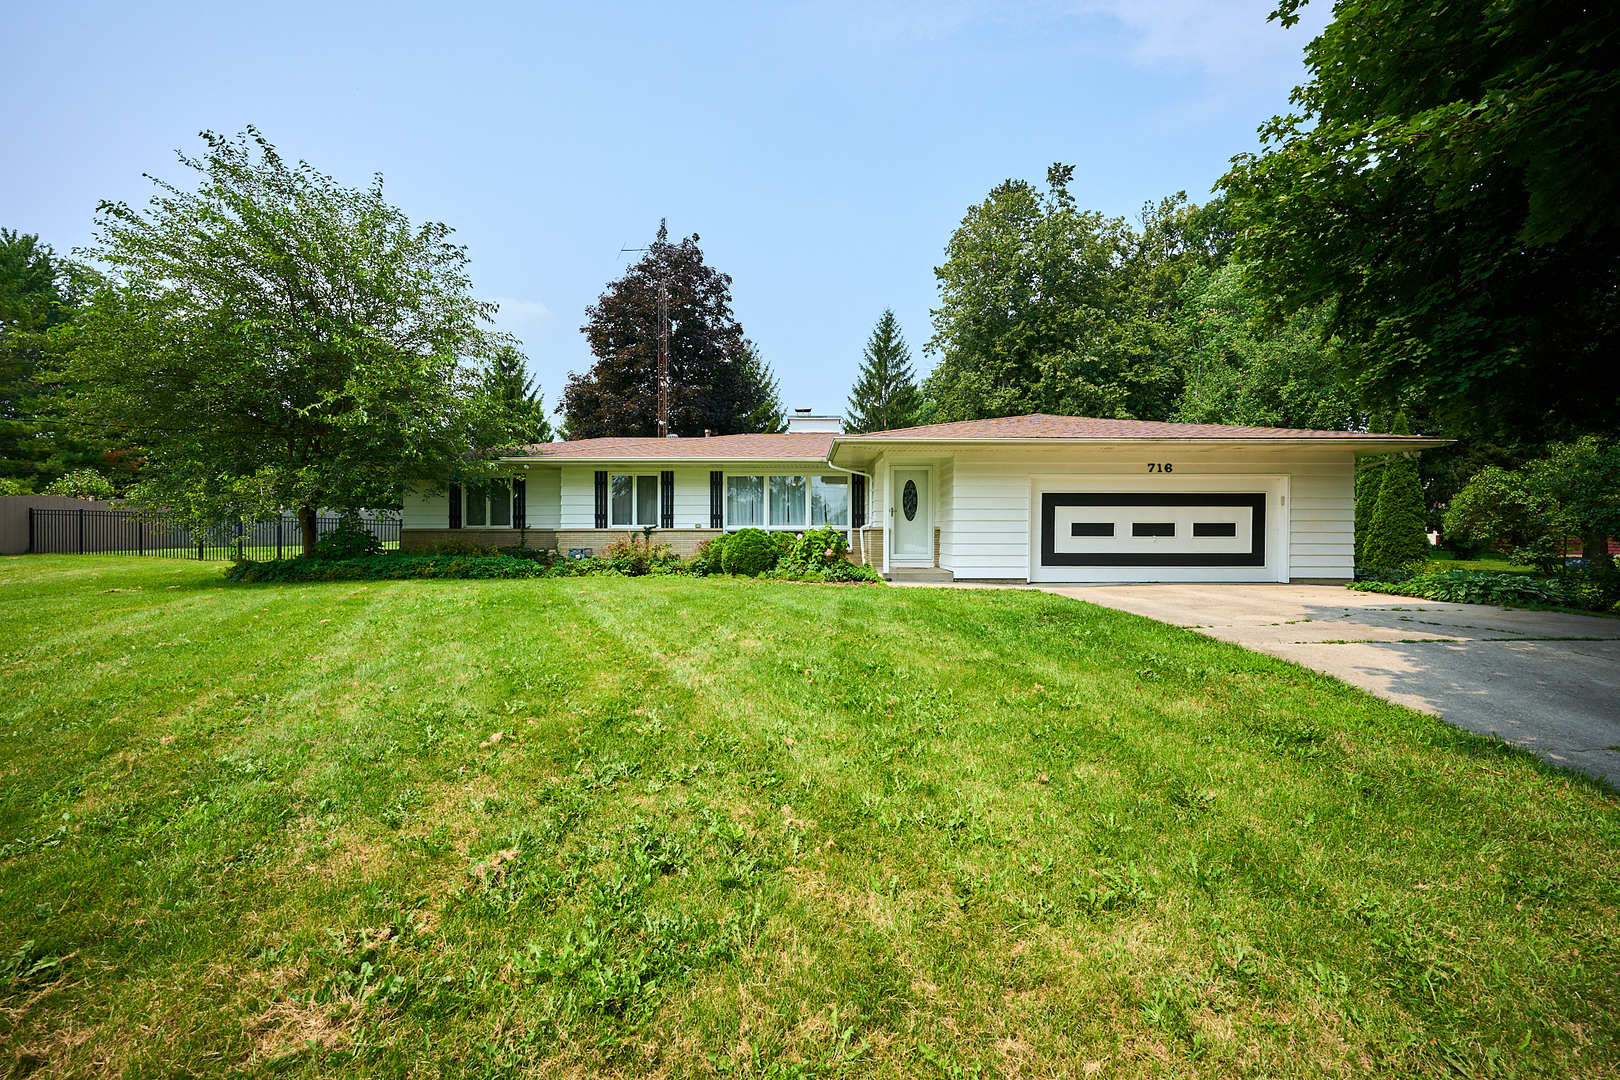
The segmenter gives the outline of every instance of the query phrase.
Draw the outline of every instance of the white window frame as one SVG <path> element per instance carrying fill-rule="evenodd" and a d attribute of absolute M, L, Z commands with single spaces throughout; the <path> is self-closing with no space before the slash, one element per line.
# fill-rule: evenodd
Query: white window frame
<path fill-rule="evenodd" d="M 659 473 L 617 473 L 609 472 L 608 488 L 609 528 L 643 528 L 649 526 L 658 527 L 662 504 L 661 479 Z M 649 522 L 623 521 L 614 519 L 613 480 L 618 477 L 627 477 L 632 481 L 630 494 L 631 510 L 631 517 L 635 518 L 640 505 L 639 490 L 642 481 L 651 481 L 654 493 L 653 510 L 653 520 Z"/>
<path fill-rule="evenodd" d="M 850 533 L 850 520 L 853 502 L 853 485 L 848 483 L 845 474 L 821 473 L 767 468 L 763 469 L 740 469 L 724 471 L 722 495 L 723 529 L 728 532 L 746 528 L 798 533 L 818 528 L 829 527 Z M 783 476 L 800 477 L 803 481 L 803 503 L 804 523 L 797 525 L 775 525 L 770 523 L 771 513 L 770 479 Z M 843 524 L 817 525 L 812 520 L 811 489 L 817 479 L 846 479 L 846 520 Z M 730 516 L 730 482 L 733 477 L 749 477 L 762 479 L 762 524 L 737 523 Z"/>
<path fill-rule="evenodd" d="M 803 531 L 809 528 L 809 474 L 790 472 L 773 471 L 765 475 L 765 517 L 767 529 L 778 531 Z M 801 480 L 799 501 L 802 521 L 798 524 L 776 524 L 771 522 L 773 499 L 771 488 L 771 480 L 780 479 L 796 479 Z"/>
<path fill-rule="evenodd" d="M 838 474 L 810 474 L 807 478 L 807 527 L 812 529 L 827 527 L 849 530 L 853 498 L 853 486 L 848 475 Z M 814 519 L 815 489 L 818 482 L 826 486 L 831 482 L 831 486 L 841 487 L 844 492 L 844 513 L 845 521 L 816 523 Z"/>
<path fill-rule="evenodd" d="M 506 477 L 497 477 L 487 480 L 463 484 L 461 493 L 462 501 L 461 527 L 467 529 L 485 529 L 508 530 L 514 528 L 511 523 L 514 479 Z M 492 503 L 489 488 L 496 484 L 504 485 L 505 489 L 504 503 L 508 519 L 506 524 L 490 524 Z M 471 505 L 474 494 L 482 492 L 484 505 L 483 510 L 484 523 L 471 524 Z"/>

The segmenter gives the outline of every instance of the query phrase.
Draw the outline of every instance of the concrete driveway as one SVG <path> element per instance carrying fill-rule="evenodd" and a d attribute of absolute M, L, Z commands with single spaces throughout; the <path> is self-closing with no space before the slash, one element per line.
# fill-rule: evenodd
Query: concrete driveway
<path fill-rule="evenodd" d="M 1500 736 L 1557 764 L 1577 768 L 1620 787 L 1620 620 L 1459 604 L 1358 592 L 1335 586 L 1287 585 L 1151 585 L 1043 586 L 1046 590 L 1189 628 L 1325 672 L 1398 703 L 1435 714 L 1466 730 Z"/>

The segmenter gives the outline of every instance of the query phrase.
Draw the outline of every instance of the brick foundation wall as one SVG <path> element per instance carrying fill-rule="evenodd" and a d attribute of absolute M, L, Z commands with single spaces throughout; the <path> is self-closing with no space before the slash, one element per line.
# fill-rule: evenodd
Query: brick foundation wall
<path fill-rule="evenodd" d="M 477 544 L 493 548 L 517 546 L 521 538 L 524 546 L 533 549 L 567 552 L 573 549 L 590 549 L 593 554 L 600 555 L 607 546 L 615 541 L 642 537 L 641 530 L 614 529 L 594 530 L 529 529 L 521 533 L 511 529 L 403 529 L 401 537 L 401 550 L 416 550 L 442 543 Z M 691 557 L 703 541 L 722 534 L 721 530 L 671 529 L 653 531 L 653 543 L 669 545 L 680 557 Z"/>
<path fill-rule="evenodd" d="M 589 549 L 598 556 L 614 540 L 641 536 L 640 530 L 608 529 L 567 530 L 527 529 L 523 536 L 525 546 L 535 549 L 567 552 L 572 549 Z M 476 544 L 493 548 L 517 546 L 520 539 L 520 531 L 507 529 L 402 529 L 400 550 L 418 550 L 441 543 Z M 652 534 L 654 542 L 668 545 L 682 558 L 690 557 L 704 541 L 723 534 L 722 530 L 698 529 L 659 529 Z M 865 530 L 867 558 L 863 560 L 861 552 L 861 531 L 856 531 L 851 556 L 852 561 L 880 567 L 883 547 L 883 531 L 879 527 Z"/>
<path fill-rule="evenodd" d="M 875 568 L 881 567 L 884 541 L 883 529 L 874 527 L 863 530 L 854 530 L 850 555 L 851 561 L 871 566 Z M 864 559 L 862 553 L 863 535 L 866 549 Z"/>

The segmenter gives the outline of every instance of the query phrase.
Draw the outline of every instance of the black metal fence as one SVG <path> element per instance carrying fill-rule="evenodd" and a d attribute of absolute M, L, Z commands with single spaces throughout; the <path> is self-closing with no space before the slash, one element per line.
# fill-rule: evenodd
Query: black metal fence
<path fill-rule="evenodd" d="M 296 518 L 287 516 L 260 522 L 229 522 L 198 531 L 133 511 L 119 510 L 61 509 L 29 509 L 29 553 L 97 553 L 219 560 L 242 558 L 261 560 L 294 556 L 301 552 L 302 534 Z M 401 523 L 397 517 L 362 518 L 362 524 L 380 540 L 385 550 L 399 547 Z M 342 519 L 335 516 L 317 517 L 317 536 L 323 536 L 337 528 Z"/>

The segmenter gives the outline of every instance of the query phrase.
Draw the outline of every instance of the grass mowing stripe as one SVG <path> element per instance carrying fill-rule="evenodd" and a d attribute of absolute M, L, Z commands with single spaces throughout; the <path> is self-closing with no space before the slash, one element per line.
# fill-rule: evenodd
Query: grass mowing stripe
<path fill-rule="evenodd" d="M 1124 614 L 1035 593 L 811 587 L 762 582 L 605 579 L 215 588 L 217 568 L 74 557 L 0 560 L 0 635 L 55 643 L 0 672 L 0 695 L 25 702 L 26 730 L 7 717 L 5 776 L 40 798 L 0 798 L 0 959 L 0 1041 L 50 1075 L 189 1072 L 323 1076 L 582 1074 L 906 1075 L 1343 1073 L 1616 1075 L 1620 818 L 1613 792 L 1282 662 Z M 192 642 L 116 665 L 117 648 L 141 637 Z M 116 642 L 83 631 L 102 613 L 119 622 Z"/>

